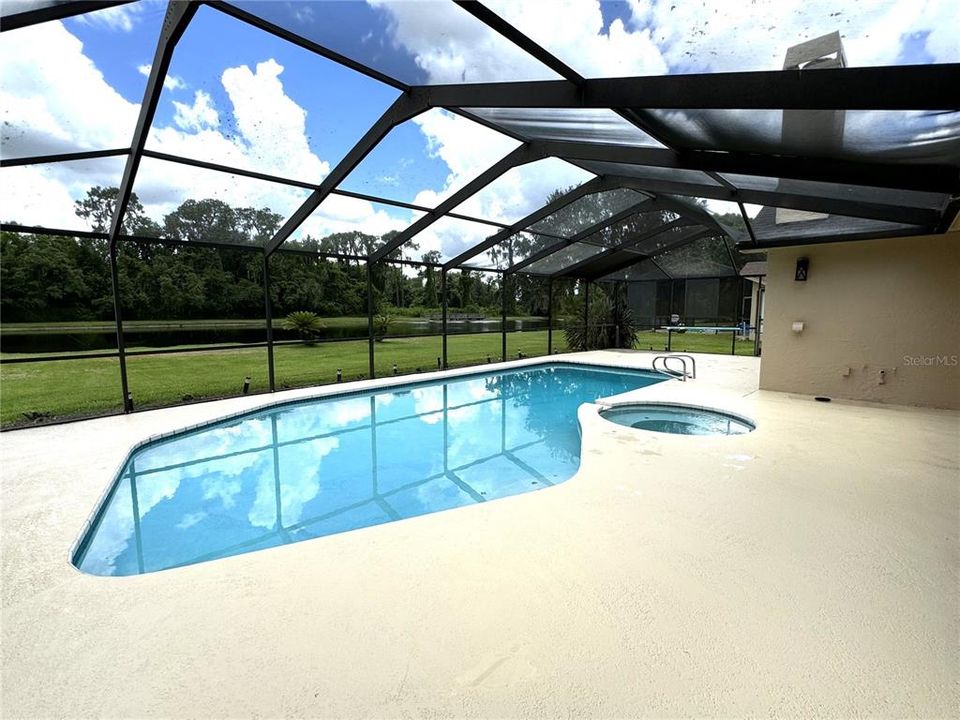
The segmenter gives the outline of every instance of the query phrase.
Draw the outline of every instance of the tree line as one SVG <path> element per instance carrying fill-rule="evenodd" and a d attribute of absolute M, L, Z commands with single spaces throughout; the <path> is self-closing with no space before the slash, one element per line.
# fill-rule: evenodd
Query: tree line
<path fill-rule="evenodd" d="M 117 250 L 119 289 L 124 318 L 134 320 L 263 318 L 265 312 L 262 245 L 275 233 L 284 218 L 268 209 L 236 208 L 216 199 L 187 200 L 158 223 L 148 217 L 135 193 L 131 198 L 122 233 L 142 240 L 120 240 Z M 5 231 L 0 234 L 0 312 L 4 322 L 38 322 L 80 320 L 113 320 L 113 303 L 108 240 L 77 237 L 38 235 Z M 363 261 L 317 257 L 316 252 L 364 256 L 397 233 L 377 237 L 354 231 L 289 242 L 270 258 L 271 293 L 275 317 L 304 309 L 326 317 L 366 315 L 367 311 L 367 269 Z M 414 313 L 438 311 L 441 303 L 440 270 L 427 264 L 405 269 L 398 264 L 380 263 L 372 267 L 371 276 L 375 307 Z M 449 308 L 491 313 L 500 313 L 500 280 L 496 274 L 465 270 L 449 272 L 447 293 Z M 95 187 L 76 206 L 77 215 L 88 221 L 96 232 L 108 230 L 118 189 Z M 527 284 L 510 297 L 510 314 L 544 314 L 546 306 L 545 294 L 533 292 Z M 217 248 L 150 241 L 153 237 L 188 243 L 224 243 Z M 423 263 L 439 263 L 441 255 L 434 251 L 422 254 Z M 418 249 L 408 243 L 405 252 Z"/>
<path fill-rule="evenodd" d="M 136 320 L 264 318 L 264 244 L 279 228 L 284 218 L 266 208 L 235 207 L 216 199 L 186 200 L 159 223 L 149 218 L 137 196 L 132 194 L 121 232 L 132 238 L 119 241 L 117 255 L 121 308 L 126 319 Z M 0 311 L 4 322 L 37 322 L 79 320 L 113 320 L 113 304 L 108 241 L 101 239 L 37 235 L 4 231 L 0 236 Z M 366 315 L 368 295 L 366 265 L 362 260 L 321 258 L 316 253 L 365 256 L 397 235 L 394 231 L 378 237 L 355 231 L 289 241 L 270 257 L 271 297 L 276 318 L 300 310 L 327 317 Z M 487 251 L 488 266 L 503 268 L 559 248 L 546 262 L 574 263 L 583 257 L 585 245 L 562 240 L 618 212 L 611 193 L 601 193 L 573 202 L 553 217 L 543 234 L 521 232 Z M 405 267 L 395 263 L 378 263 L 371 268 L 371 287 L 376 311 L 409 314 L 439 311 L 441 304 L 440 253 L 431 250 L 420 255 L 421 265 Z M 448 308 L 495 315 L 501 311 L 501 276 L 496 273 L 465 269 L 447 273 Z M 517 273 L 510 277 L 507 308 L 509 315 L 547 315 L 547 280 Z M 76 214 L 99 232 L 107 232 L 119 190 L 94 186 L 75 206 Z M 598 243 L 614 244 L 672 219 L 671 212 L 639 213 L 604 231 Z M 722 243 L 694 243 L 672 250 L 673 260 L 692 265 L 730 262 Z M 575 312 L 579 301 L 572 282 L 554 282 L 555 313 Z M 407 256 L 420 250 L 414 241 L 402 246 Z M 559 197 L 567 190 L 556 190 L 546 201 Z M 218 243 L 220 248 L 201 246 L 196 243 Z"/>

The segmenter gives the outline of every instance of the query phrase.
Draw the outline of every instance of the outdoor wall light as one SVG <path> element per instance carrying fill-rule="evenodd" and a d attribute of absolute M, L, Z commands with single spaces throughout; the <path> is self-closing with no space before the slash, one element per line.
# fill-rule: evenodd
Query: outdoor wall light
<path fill-rule="evenodd" d="M 802 282 L 806 281 L 808 278 L 809 260 L 805 257 L 797 258 L 795 273 L 795 281 Z"/>
<path fill-rule="evenodd" d="M 792 323 L 791 329 L 794 334 L 799 334 L 803 332 L 805 325 L 803 321 L 796 321 Z"/>

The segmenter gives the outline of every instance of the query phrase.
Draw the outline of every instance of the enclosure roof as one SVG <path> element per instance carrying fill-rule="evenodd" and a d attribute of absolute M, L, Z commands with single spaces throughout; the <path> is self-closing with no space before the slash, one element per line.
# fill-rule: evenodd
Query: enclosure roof
<path fill-rule="evenodd" d="M 945 232 L 957 213 L 960 187 L 960 49 L 939 25 L 923 29 L 908 0 L 822 13 L 820 3 L 794 10 L 763 0 L 724 15 L 657 0 L 643 10 L 603 1 L 566 5 L 483 0 L 353 3 L 245 0 L 154 3 L 5 0 L 0 7 L 4 44 L 42 24 L 95 16 L 107 23 L 129 8 L 156 15 L 157 41 L 152 64 L 140 66 L 145 80 L 140 105 L 131 105 L 128 145 L 65 144 L 47 153 L 29 113 L 7 119 L 2 168 L 70 169 L 74 190 L 88 188 L 83 162 L 120 189 L 111 218 L 87 234 L 123 242 L 132 194 L 149 200 L 166 177 L 165 196 L 185 200 L 271 197 L 281 218 L 278 230 L 226 238 L 211 232 L 186 242 L 253 246 L 268 254 L 300 245 L 334 215 L 349 229 L 352 207 L 380 213 L 382 223 L 362 254 L 370 261 L 405 259 L 414 248 L 440 248 L 432 260 L 447 269 L 467 268 L 562 277 L 609 278 L 739 275 L 746 260 L 740 251 L 835 240 Z M 312 155 L 311 137 L 268 158 L 250 150 L 256 130 L 237 122 L 245 141 L 218 155 L 212 140 L 218 114 L 197 89 L 193 106 L 172 100 L 178 62 L 204 54 L 206 33 L 215 33 L 216 22 L 239 22 L 246 32 L 263 33 L 305 68 L 349 79 L 311 88 L 318 109 L 299 109 L 307 121 L 350 107 L 352 121 L 369 118 L 321 162 Z M 443 161 L 451 170 L 441 190 L 398 186 L 394 193 L 363 192 L 388 161 L 409 146 L 414 133 L 454 126 L 490 153 L 482 163 L 452 159 L 434 145 L 418 160 L 427 174 Z M 900 15 L 913 17 L 913 39 L 894 33 L 869 41 L 870 31 Z M 65 71 L 38 90 L 54 104 L 70 78 Z M 766 17 L 804 28 L 802 36 L 777 37 Z M 14 216 L 5 228 L 57 227 L 46 218 L 24 222 Z M 181 143 L 173 143 L 166 107 L 176 109 Z M 214 68 L 217 82 L 238 84 L 243 74 Z M 581 49 L 565 34 L 579 32 L 594 21 Z M 256 67 L 256 74 L 286 71 L 273 59 Z"/>

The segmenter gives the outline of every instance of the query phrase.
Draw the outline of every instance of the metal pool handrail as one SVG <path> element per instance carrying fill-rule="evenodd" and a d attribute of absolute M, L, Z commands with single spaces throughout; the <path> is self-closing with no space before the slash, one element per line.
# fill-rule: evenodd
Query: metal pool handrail
<path fill-rule="evenodd" d="M 685 382 L 688 378 L 692 379 L 696 379 L 696 365 L 695 358 L 686 354 L 675 354 L 671 355 L 659 355 L 654 357 L 652 364 L 652 369 L 656 372 L 667 375 L 673 378 L 678 378 Z M 679 360 L 682 366 L 682 370 L 671 369 L 668 364 L 668 360 Z M 688 372 L 687 363 L 689 359 L 691 368 Z M 662 367 L 658 367 L 657 361 L 662 361 Z"/>

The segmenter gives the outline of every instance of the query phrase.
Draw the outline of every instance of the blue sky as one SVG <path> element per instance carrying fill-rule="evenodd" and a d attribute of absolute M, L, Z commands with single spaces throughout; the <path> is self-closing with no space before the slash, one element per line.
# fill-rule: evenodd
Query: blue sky
<path fill-rule="evenodd" d="M 282 80 L 286 93 L 307 112 L 308 141 L 313 152 L 334 164 L 339 161 L 399 95 L 399 90 L 266 33 L 209 7 L 201 7 L 177 46 L 169 74 L 182 80 L 184 87 L 164 90 L 153 126 L 171 126 L 174 116 L 173 99 L 188 103 L 197 89 L 209 94 L 217 108 L 230 108 L 231 103 L 220 79 L 224 69 L 275 59 L 283 67 Z M 427 140 L 414 123 L 406 123 L 393 132 L 372 158 L 353 173 L 344 188 L 397 200 L 412 201 L 419 188 L 441 189 L 449 170 L 443 161 L 429 156 Z M 65 21 L 69 30 L 84 42 L 85 52 L 103 72 L 107 81 L 132 103 L 141 101 L 147 77 L 137 69 L 150 64 L 161 21 L 163 4 L 157 3 L 156 11 L 148 12 L 130 32 L 120 32 L 74 19 Z M 337 15 L 354 21 L 341 29 L 345 34 L 366 19 L 378 20 L 381 13 L 361 3 L 332 3 L 350 10 Z M 231 133 L 229 114 L 221 114 L 221 129 Z M 316 183 L 322 178 L 295 178 Z"/>

